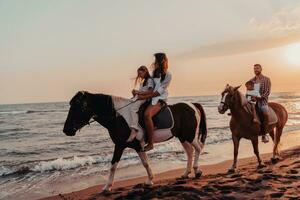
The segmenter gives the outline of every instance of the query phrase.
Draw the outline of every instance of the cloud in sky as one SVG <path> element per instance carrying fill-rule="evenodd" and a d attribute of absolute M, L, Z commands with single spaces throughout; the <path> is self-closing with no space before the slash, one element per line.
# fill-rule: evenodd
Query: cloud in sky
<path fill-rule="evenodd" d="M 65 100 L 77 90 L 82 89 L 125 95 L 129 94 L 132 86 L 131 79 L 134 75 L 137 65 L 149 65 L 153 60 L 153 53 L 163 51 L 168 54 L 172 66 L 178 66 L 177 70 L 173 67 L 175 75 L 179 67 L 188 64 L 190 59 L 177 59 L 191 56 L 196 58 L 215 57 L 222 59 L 222 56 L 244 54 L 283 45 L 300 40 L 299 24 L 300 20 L 300 0 L 228 0 L 224 1 L 216 0 L 205 1 L 195 0 L 184 1 L 180 0 L 160 0 L 94 1 L 67 0 L 57 1 L 45 1 L 29 0 L 25 1 L 11 0 L 0 0 L 0 89 L 1 93 L 0 102 L 21 102 L 57 100 Z M 194 75 L 189 78 L 195 84 L 200 82 Z M 200 69 L 196 69 L 192 74 L 203 73 Z M 197 92 L 188 91 L 189 95 Z M 223 68 L 215 68 L 216 72 Z M 176 91 L 173 95 L 181 94 Z M 118 88 L 125 88 L 121 92 Z"/>
<path fill-rule="evenodd" d="M 195 57 L 200 58 L 205 58 L 225 56 L 254 52 L 277 47 L 292 43 L 300 40 L 300 33 L 294 33 L 286 36 L 262 37 L 257 39 L 253 39 L 237 40 L 230 41 L 208 45 L 200 46 L 199 48 L 188 51 L 177 55 L 178 58 L 182 58 L 186 59 Z"/>
<path fill-rule="evenodd" d="M 242 38 L 235 38 L 231 40 L 218 42 L 217 43 L 202 45 L 195 49 L 179 54 L 178 53 L 178 57 L 182 57 L 186 58 L 193 57 L 203 58 L 208 57 L 215 57 L 231 55 L 244 53 L 263 50 L 280 46 L 295 42 L 300 40 L 300 4 L 293 6 L 283 7 L 275 12 L 271 15 L 267 17 L 263 18 L 261 16 L 257 17 L 251 17 L 248 23 L 248 33 L 240 37 Z"/>
<path fill-rule="evenodd" d="M 272 36 L 285 36 L 290 34 L 299 33 L 300 31 L 300 3 L 299 5 L 291 7 L 283 8 L 277 12 L 272 15 L 269 19 L 264 20 L 260 20 L 255 17 L 251 18 L 249 22 L 249 24 L 252 28 L 254 32 L 259 34 L 266 35 L 266 34 Z"/>

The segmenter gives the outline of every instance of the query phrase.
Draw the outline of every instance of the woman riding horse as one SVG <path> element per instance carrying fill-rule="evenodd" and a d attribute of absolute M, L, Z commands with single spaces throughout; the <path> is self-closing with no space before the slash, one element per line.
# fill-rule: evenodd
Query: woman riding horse
<path fill-rule="evenodd" d="M 156 53 L 155 55 L 154 53 L 155 60 L 153 64 L 154 68 L 153 74 L 153 78 L 155 83 L 155 86 L 154 91 L 148 94 L 140 94 L 138 95 L 138 99 L 142 100 L 152 98 L 151 103 L 147 108 L 145 112 L 144 117 L 146 128 L 148 136 L 148 143 L 146 147 L 145 146 L 145 151 L 148 151 L 153 149 L 153 143 L 154 125 L 152 119 L 153 115 L 154 116 L 161 110 L 162 106 L 166 105 L 165 101 L 167 100 L 168 94 L 168 90 L 167 90 L 170 84 L 172 78 L 171 74 L 168 70 L 168 60 L 166 54 L 162 53 Z"/>
<path fill-rule="evenodd" d="M 161 132 L 154 130 L 154 126 L 152 121 L 152 117 L 157 114 L 165 103 L 168 96 L 167 89 L 171 81 L 171 75 L 168 71 L 168 61 L 167 56 L 163 53 L 155 53 L 155 58 L 153 76 L 155 84 L 153 92 L 148 83 L 147 91 L 143 92 L 134 91 L 133 94 L 138 96 L 139 100 L 151 99 L 151 103 L 145 112 L 145 121 L 149 143 L 145 150 L 153 150 L 153 142 L 157 143 L 166 141 L 174 137 L 178 138 L 182 145 L 187 155 L 187 164 L 186 169 L 182 177 L 187 179 L 193 168 L 196 179 L 200 177 L 202 173 L 198 166 L 200 154 L 204 146 L 207 134 L 206 116 L 203 107 L 198 103 L 181 102 L 173 105 L 167 105 L 173 121 L 173 126 L 169 129 L 165 129 Z M 142 144 L 144 138 L 142 132 L 140 137 L 134 137 L 132 141 L 130 137 L 132 127 L 122 115 L 118 114 L 121 110 L 132 103 L 132 99 L 128 99 L 102 94 L 92 94 L 88 92 L 80 91 L 70 100 L 70 107 L 63 131 L 67 136 L 74 136 L 78 130 L 89 124 L 92 118 L 107 129 L 112 140 L 115 145 L 111 165 L 109 177 L 107 183 L 102 191 L 109 191 L 112 189 L 115 172 L 122 155 L 126 148 L 132 148 L 137 152 L 147 172 L 148 177 L 146 183 L 148 185 L 152 185 L 154 177 L 150 166 L 148 162 L 148 158 Z M 142 74 L 142 68 L 139 72 Z M 143 74 L 141 77 L 146 78 Z"/>

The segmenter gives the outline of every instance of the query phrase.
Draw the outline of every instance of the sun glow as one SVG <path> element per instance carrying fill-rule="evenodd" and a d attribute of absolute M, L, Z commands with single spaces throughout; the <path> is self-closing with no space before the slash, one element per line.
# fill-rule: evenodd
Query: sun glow
<path fill-rule="evenodd" d="M 298 43 L 297 43 L 286 46 L 285 51 L 285 56 L 289 64 L 294 65 L 300 66 L 300 42 Z"/>

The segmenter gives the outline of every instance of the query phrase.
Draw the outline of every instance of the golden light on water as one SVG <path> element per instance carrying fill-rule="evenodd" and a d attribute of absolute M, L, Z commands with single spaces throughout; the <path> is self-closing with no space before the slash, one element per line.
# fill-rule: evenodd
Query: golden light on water
<path fill-rule="evenodd" d="M 286 46 L 285 52 L 285 56 L 289 64 L 296 66 L 300 66 L 300 42 L 299 42 L 297 43 L 296 43 Z"/>

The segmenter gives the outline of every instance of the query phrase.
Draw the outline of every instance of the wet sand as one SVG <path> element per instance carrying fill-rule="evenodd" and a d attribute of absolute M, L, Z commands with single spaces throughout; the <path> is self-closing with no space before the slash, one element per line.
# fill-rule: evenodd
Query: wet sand
<path fill-rule="evenodd" d="M 146 180 L 146 177 L 135 178 L 116 182 L 112 193 L 101 194 L 100 192 L 103 185 L 97 185 L 80 191 L 44 198 L 48 200 L 77 199 L 89 199 L 93 200 L 112 199 L 200 199 L 270 199 L 274 198 L 287 199 L 300 199 L 300 145 L 291 149 L 285 150 L 281 152 L 281 159 L 276 163 L 270 162 L 271 154 L 263 154 L 262 157 L 265 162 L 266 167 L 257 170 L 257 163 L 255 157 L 239 159 L 238 164 L 238 168 L 236 172 L 228 175 L 227 170 L 232 161 L 225 161 L 217 164 L 201 166 L 203 174 L 198 180 L 192 177 L 188 179 L 183 179 L 177 178 L 183 173 L 184 169 L 171 170 L 160 174 L 156 174 L 155 179 L 155 185 L 151 187 L 146 186 L 140 183 Z"/>

